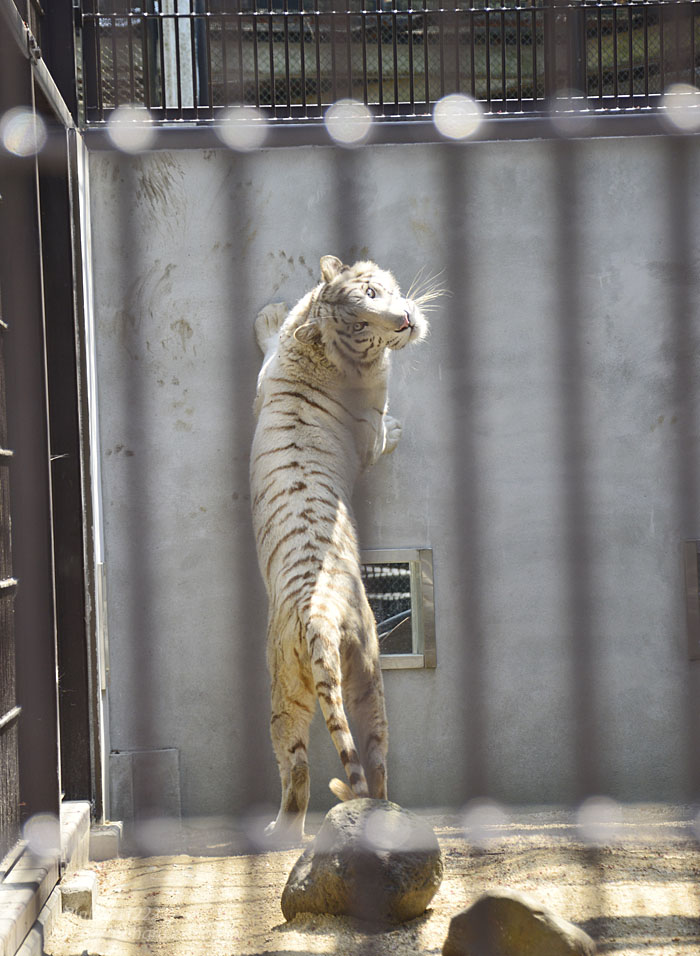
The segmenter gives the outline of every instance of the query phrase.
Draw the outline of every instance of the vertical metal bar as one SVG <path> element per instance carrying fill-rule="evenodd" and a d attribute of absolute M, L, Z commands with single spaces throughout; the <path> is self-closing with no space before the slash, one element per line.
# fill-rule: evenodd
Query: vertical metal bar
<path fill-rule="evenodd" d="M 345 30 L 346 44 L 346 59 L 347 81 L 347 96 L 353 98 L 353 82 L 352 59 L 352 50 L 351 19 L 350 14 L 346 8 L 345 16 L 346 32 Z"/>
<path fill-rule="evenodd" d="M 598 7 L 596 12 L 597 20 L 597 45 L 598 67 L 598 74 L 599 96 L 600 104 L 602 105 L 604 93 L 603 65 L 602 44 L 602 16 L 600 7 Z"/>
<path fill-rule="evenodd" d="M 235 32 L 235 37 L 237 45 L 239 71 L 239 97 L 241 103 L 245 103 L 247 99 L 245 78 L 246 74 L 244 60 L 243 33 L 244 19 L 240 7 L 241 0 L 236 0 L 236 9 L 234 14 Z M 256 47 L 256 27 L 255 20 L 251 18 L 251 32 L 254 54 Z M 226 103 L 229 104 L 228 98 Z"/>
<path fill-rule="evenodd" d="M 444 18 L 440 15 L 438 28 L 439 38 L 440 62 L 440 97 L 444 96 L 446 92 L 445 73 L 445 51 L 444 28 Z"/>
<path fill-rule="evenodd" d="M 648 105 L 649 101 L 649 31 L 648 8 L 645 4 L 642 9 L 643 23 L 643 60 L 644 92 L 644 105 Z"/>
<path fill-rule="evenodd" d="M 199 70 L 197 32 L 196 0 L 189 0 L 187 16 L 186 22 L 189 35 L 191 83 L 192 104 L 195 112 L 194 115 L 197 116 L 199 112 L 200 100 L 200 87 L 201 83 Z"/>
<path fill-rule="evenodd" d="M 228 19 L 227 15 L 219 13 L 215 19 L 218 26 L 221 48 L 221 60 L 222 64 L 221 85 L 221 100 L 219 105 L 224 106 L 229 105 L 229 70 L 228 66 L 227 37 L 228 33 L 227 29 Z M 211 30 L 208 30 L 208 39 L 209 81 L 211 112 L 213 117 L 214 105 L 214 87 L 211 46 Z M 235 17 L 238 15 L 234 12 L 231 16 Z"/>
<path fill-rule="evenodd" d="M 696 85 L 696 70 L 695 63 L 696 53 L 695 30 L 695 24 L 696 6 L 691 5 L 688 10 L 688 14 L 690 29 L 690 39 L 689 62 L 688 68 L 689 72 L 688 82 L 692 85 Z"/>
<path fill-rule="evenodd" d="M 427 4 L 427 0 L 423 0 L 423 56 L 424 78 L 424 94 L 426 111 L 430 111 L 430 89 L 429 66 L 429 18 Z"/>
<path fill-rule="evenodd" d="M 455 604 L 455 615 L 463 624 L 462 655 L 455 663 L 457 684 L 463 689 L 461 712 L 464 729 L 461 747 L 454 752 L 459 769 L 458 783 L 460 803 L 488 795 L 490 775 L 486 694 L 486 648 L 484 630 L 483 599 L 484 585 L 479 558 L 483 542 L 483 492 L 482 459 L 479 441 L 476 376 L 477 350 L 475 340 L 469 263 L 474 262 L 473 247 L 475 235 L 470 215 L 473 204 L 471 190 L 473 180 L 469 145 L 447 144 L 439 147 L 441 178 L 440 189 L 441 223 L 447 251 L 445 281 L 454 301 L 459 302 L 461 318 L 450 337 L 449 353 L 442 357 L 443 374 L 447 377 L 450 400 L 460 413 L 454 416 L 449 443 L 450 455 L 446 462 L 448 487 L 455 489 L 451 504 L 455 525 L 459 530 L 450 545 L 443 572 L 448 575 Z"/>
<path fill-rule="evenodd" d="M 337 48 L 335 11 L 332 11 L 329 16 L 330 22 L 330 36 L 331 58 L 331 97 L 334 102 L 338 99 L 337 76 Z"/>
<path fill-rule="evenodd" d="M 397 20 L 396 9 L 394 5 L 391 15 L 392 31 L 393 71 L 394 103 L 398 108 L 399 98 L 398 73 L 398 43 Z"/>
<path fill-rule="evenodd" d="M 543 15 L 543 57 L 544 79 L 544 100 L 549 103 L 556 96 L 557 86 L 556 37 L 556 25 L 557 9 L 555 4 L 556 0 L 544 0 Z"/>
<path fill-rule="evenodd" d="M 507 107 L 507 78 L 506 55 L 505 15 L 502 5 L 499 11 L 501 46 L 501 72 L 502 94 L 502 100 L 503 110 L 506 111 Z"/>
<path fill-rule="evenodd" d="M 521 18 L 522 10 L 518 7 L 515 14 L 516 34 L 516 71 L 517 93 L 517 107 L 518 111 L 522 111 L 523 90 L 522 61 L 522 53 Z M 533 38 L 533 46 L 534 44 L 534 36 Z"/>
<path fill-rule="evenodd" d="M 586 32 L 586 9 L 583 5 L 577 6 L 569 6 L 566 12 L 566 21 L 568 32 L 569 66 L 568 81 L 570 89 L 578 91 L 586 97 L 588 92 L 587 75 Z"/>
<path fill-rule="evenodd" d="M 474 31 L 474 10 L 472 4 L 469 10 L 469 27 L 470 49 L 470 72 L 471 96 L 475 99 L 477 98 L 476 83 L 476 47 Z"/>
<path fill-rule="evenodd" d="M 533 103 L 536 104 L 538 97 L 539 80 L 538 79 L 538 62 L 537 49 L 538 45 L 537 41 L 538 35 L 537 23 L 538 19 L 536 6 L 535 8 L 534 4 L 531 13 L 532 47 L 532 68 L 533 90 Z M 542 93 L 546 96 L 546 85 Z M 544 20 L 544 11 L 541 16 Z M 543 37 L 544 35 L 544 22 L 543 24 Z"/>
<path fill-rule="evenodd" d="M 382 16 L 380 12 L 380 0 L 376 0 L 377 11 L 376 15 L 377 21 L 377 51 L 378 73 L 378 85 L 379 89 L 378 96 L 380 110 L 384 105 L 384 84 L 383 61 L 382 36 L 382 27 L 383 25 Z"/>
<path fill-rule="evenodd" d="M 7 438 L 22 478 L 13 482 L 11 508 L 14 576 L 20 581 L 14 604 L 16 651 L 16 696 L 23 713 L 19 724 L 20 788 L 24 816 L 48 812 L 58 818 L 61 792 L 59 768 L 55 588 L 52 540 L 52 500 L 46 369 L 46 318 L 44 310 L 39 169 L 34 157 L 13 162 L 0 158 L 0 192 L 2 200 L 0 239 L 0 280 L 3 315 L 8 331 L 5 346 L 7 403 Z M 30 62 L 22 57 L 8 29 L 0 29 L 0 112 L 18 105 L 34 107 L 35 93 Z"/>
<path fill-rule="evenodd" d="M 147 636 L 155 634 L 154 596 L 157 592 L 157 576 L 153 558 L 155 540 L 153 500 L 158 482 L 154 475 L 152 439 L 155 427 L 141 361 L 126 361 L 114 398 L 115 412 L 123 422 L 138 422 L 143 438 L 133 450 L 125 478 L 125 506 L 121 517 L 127 530 L 122 550 L 112 556 L 111 573 L 125 575 L 126 584 L 120 595 L 120 621 L 114 636 L 121 637 L 120 656 L 123 680 L 133 694 L 134 707 L 123 714 L 122 732 L 133 748 L 148 750 L 153 747 L 157 708 L 157 667 L 153 649 Z M 120 288 L 125 289 L 123 305 L 126 315 L 138 314 L 140 306 L 138 288 L 144 265 L 146 239 L 140 229 L 134 199 L 144 175 L 144 157 L 129 159 L 114 157 L 120 174 L 120 192 L 115 231 L 123 254 L 119 263 Z M 144 335 L 149 335 L 146 328 L 132 326 L 125 320 L 123 331 L 129 355 L 138 356 L 145 347 Z"/>
<path fill-rule="evenodd" d="M 368 13 L 363 9 L 360 14 L 361 32 L 362 61 L 363 81 L 363 101 L 366 106 L 369 102 L 369 86 L 368 69 L 367 46 L 366 19 Z"/>
<path fill-rule="evenodd" d="M 300 43 L 300 61 L 301 103 L 303 110 L 303 115 L 307 116 L 306 77 L 306 61 L 305 36 L 306 24 L 302 6 L 300 5 L 299 21 Z"/>
<path fill-rule="evenodd" d="M 99 52 L 99 26 L 96 16 L 96 6 L 97 0 L 83 0 L 83 8 L 81 17 L 82 35 L 83 102 L 83 107 L 85 119 L 88 123 L 95 119 L 103 119 L 102 106 L 102 89 Z"/>
<path fill-rule="evenodd" d="M 675 525 L 681 529 L 681 536 L 686 537 L 689 529 L 697 529 L 700 510 L 700 470 L 698 465 L 696 439 L 700 425 L 698 418 L 698 392 L 696 362 L 700 341 L 696 325 L 697 304 L 693 283 L 694 233 L 693 211 L 689 198 L 693 193 L 694 176 L 693 139 L 687 136 L 676 136 L 665 139 L 667 171 L 664 179 L 668 192 L 668 216 L 667 229 L 670 234 L 669 305 L 670 333 L 675 364 L 673 384 L 673 405 L 678 411 L 678 426 L 680 431 L 675 444 L 676 450 Z M 697 706 L 695 684 L 688 673 L 685 708 L 687 733 L 686 748 L 688 772 L 688 798 L 694 802 L 700 792 L 700 762 L 697 745 Z"/>
<path fill-rule="evenodd" d="M 134 69 L 133 43 L 132 28 L 132 14 L 130 10 L 126 15 L 127 33 L 128 62 L 129 74 L 129 80 L 130 102 L 135 104 L 136 100 Z"/>
<path fill-rule="evenodd" d="M 454 88 L 455 92 L 461 92 L 460 79 L 460 42 L 459 31 L 460 15 L 458 9 L 453 12 L 454 27 L 454 31 L 452 39 L 454 46 L 454 52 L 455 64 L 454 71 L 455 75 Z"/>
<path fill-rule="evenodd" d="M 291 112 L 291 82 L 289 38 L 289 19 L 288 0 L 283 0 L 283 22 L 284 26 L 283 33 L 285 82 L 286 94 L 285 100 L 286 104 L 286 115 L 289 116 Z"/>
<path fill-rule="evenodd" d="M 204 46 L 206 53 L 206 102 L 202 102 L 202 105 L 209 106 L 209 113 L 210 119 L 214 114 L 214 100 L 213 77 L 211 45 L 211 29 L 212 19 L 208 11 L 205 15 L 203 10 L 200 25 L 204 27 L 206 42 Z M 201 63 L 200 61 L 198 75 L 204 72 L 201 68 Z M 204 100 L 200 89 L 200 101 Z"/>
<path fill-rule="evenodd" d="M 665 5 L 659 5 L 659 45 L 660 67 L 660 89 L 662 93 L 666 86 L 666 69 L 665 46 L 665 30 L 664 26 L 665 18 Z"/>
<path fill-rule="evenodd" d="M 628 20 L 628 48 L 629 70 L 629 95 L 631 100 L 634 96 L 634 62 L 633 39 L 633 20 L 632 16 L 633 10 L 631 6 L 627 8 Z"/>
<path fill-rule="evenodd" d="M 612 7 L 613 33 L 613 88 L 614 104 L 617 108 L 619 104 L 619 90 L 618 73 L 619 69 L 618 48 L 618 26 L 617 7 Z"/>
<path fill-rule="evenodd" d="M 112 58 L 113 89 L 114 91 L 114 107 L 121 106 L 119 88 L 119 81 L 118 58 L 116 36 L 117 30 L 116 21 L 116 17 L 112 16 L 111 21 L 111 36 Z"/>
<path fill-rule="evenodd" d="M 86 593 L 84 571 L 86 564 L 83 533 L 83 504 L 81 492 L 81 455 L 76 356 L 76 301 L 74 297 L 71 196 L 69 191 L 68 138 L 60 133 L 61 147 L 48 158 L 45 152 L 39 154 L 39 173 L 41 252 L 44 304 L 48 417 L 51 460 L 52 539 L 57 637 L 57 664 L 60 675 L 59 696 L 60 751 L 63 793 L 66 799 L 93 798 L 88 664 L 89 649 L 86 625 L 90 601 Z"/>
<path fill-rule="evenodd" d="M 254 80 L 255 102 L 256 107 L 260 108 L 260 81 L 259 64 L 258 41 L 258 20 L 257 16 L 252 16 L 253 30 L 253 66 Z"/>
<path fill-rule="evenodd" d="M 270 752 L 269 729 L 269 694 L 260 639 L 243 642 L 236 652 L 236 666 L 230 676 L 232 687 L 231 700 L 242 702 L 236 706 L 237 712 L 248 715 L 245 738 L 230 739 L 234 752 L 234 765 L 240 769 L 240 780 L 232 780 L 230 806 L 240 802 L 241 794 L 248 803 L 247 811 L 270 799 L 269 780 L 261 766 L 260 754 Z M 230 341 L 225 345 L 232 358 L 229 405 L 239 407 L 241 400 L 240 382 L 247 382 L 254 392 L 256 370 L 251 371 L 248 351 L 239 347 L 241 329 L 250 324 L 260 304 L 251 280 L 251 250 L 248 231 L 258 219 L 260 214 L 255 201 L 257 190 L 246 188 L 233 188 L 228 191 L 226 221 L 230 224 L 231 268 L 226 270 L 225 287 L 222 291 L 226 300 L 234 304 L 233 320 L 230 324 Z M 235 605 L 243 609 L 250 608 L 250 593 L 260 587 L 256 568 L 247 561 L 248 541 L 237 542 L 232 556 L 235 568 L 242 572 L 234 574 L 231 584 Z M 230 445 L 242 452 L 234 458 L 232 479 L 233 487 L 243 489 L 248 487 L 249 480 L 248 471 L 250 434 L 247 417 L 232 415 L 230 419 Z M 252 154 L 230 153 L 227 160 L 230 170 L 231 181 L 241 184 L 255 180 L 256 156 Z M 264 633 L 257 637 L 264 641 Z"/>
<path fill-rule="evenodd" d="M 409 102 L 411 113 L 415 113 L 414 66 L 413 33 L 413 13 L 407 13 L 408 45 L 408 61 L 409 83 Z"/>
<path fill-rule="evenodd" d="M 164 16 L 162 12 L 158 14 L 158 39 L 160 59 L 160 72 L 161 102 L 164 116 L 167 112 L 168 102 L 167 97 L 166 74 L 165 45 L 164 37 L 166 24 Z"/>
<path fill-rule="evenodd" d="M 320 109 L 322 105 L 321 82 L 321 57 L 320 34 L 320 25 L 319 0 L 314 0 L 314 30 L 315 46 L 316 68 L 316 93 L 317 107 Z"/>
<path fill-rule="evenodd" d="M 566 564 L 566 595 L 565 614 L 569 627 L 566 652 L 570 662 L 572 711 L 574 719 L 572 753 L 575 763 L 576 796 L 579 800 L 602 791 L 598 761 L 600 740 L 597 718 L 597 689 L 592 618 L 592 554 L 590 516 L 592 512 L 587 478 L 590 468 L 587 441 L 589 421 L 586 408 L 583 319 L 580 307 L 582 296 L 579 286 L 581 246 L 578 227 L 582 198 L 579 191 L 578 142 L 563 140 L 556 143 L 556 201 L 558 221 L 556 244 L 559 254 L 556 273 L 558 304 L 556 315 L 558 343 L 558 364 L 562 386 L 559 403 L 561 410 L 560 437 L 563 484 L 563 545 Z"/>
<path fill-rule="evenodd" d="M 492 112 L 491 76 L 490 21 L 490 11 L 488 7 L 484 10 L 485 20 L 485 29 L 486 33 L 485 42 L 485 63 L 486 85 L 486 95 L 487 111 Z"/>
<path fill-rule="evenodd" d="M 177 10 L 177 2 L 174 8 L 174 12 L 170 15 L 172 19 L 174 27 L 174 43 L 176 71 L 177 110 L 178 118 L 182 118 L 183 108 L 182 72 L 180 46 L 180 19 Z"/>
<path fill-rule="evenodd" d="M 149 40 L 149 30 L 148 11 L 142 11 L 141 24 L 142 63 L 143 71 L 144 93 L 144 103 L 147 109 L 152 109 L 151 82 L 150 47 Z"/>

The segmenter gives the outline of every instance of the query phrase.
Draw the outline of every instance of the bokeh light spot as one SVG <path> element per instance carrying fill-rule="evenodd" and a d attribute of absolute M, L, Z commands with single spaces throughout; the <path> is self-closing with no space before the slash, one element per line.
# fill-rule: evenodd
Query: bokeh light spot
<path fill-rule="evenodd" d="M 434 108 L 433 117 L 434 123 L 439 133 L 448 139 L 459 140 L 467 139 L 475 134 L 481 123 L 483 114 L 481 106 L 472 98 L 464 94 L 454 93 L 444 97 L 437 102 Z"/>
<path fill-rule="evenodd" d="M 219 139 L 229 148 L 237 151 L 248 152 L 260 148 L 266 140 L 268 129 L 266 120 L 260 111 L 253 107 L 233 106 L 226 110 L 221 121 L 215 128 Z"/>
<path fill-rule="evenodd" d="M 603 796 L 593 796 L 583 801 L 577 811 L 576 820 L 580 835 L 584 842 L 590 845 L 607 845 L 617 842 L 621 836 L 622 818 L 622 808 L 616 801 L 611 798 Z"/>
<path fill-rule="evenodd" d="M 366 844 L 372 848 L 381 851 L 397 851 L 406 849 L 412 834 L 411 822 L 402 814 L 392 813 L 380 808 L 371 812 L 365 822 L 363 837 Z"/>
<path fill-rule="evenodd" d="M 23 836 L 26 841 L 31 852 L 38 857 L 44 857 L 60 853 L 60 828 L 59 819 L 54 815 L 45 813 L 34 815 L 25 822 L 23 829 Z"/>
<path fill-rule="evenodd" d="M 372 123 L 372 115 L 368 107 L 358 101 L 344 99 L 336 102 L 325 113 L 324 121 L 329 134 L 337 143 L 346 146 L 353 146 L 360 145 L 368 136 Z"/>
<path fill-rule="evenodd" d="M 486 798 L 478 798 L 469 802 L 462 811 L 462 825 L 466 841 L 476 847 L 482 849 L 492 847 L 503 839 L 502 828 L 509 824 L 508 816 L 499 803 Z"/>
<path fill-rule="evenodd" d="M 700 90 L 690 84 L 678 83 L 670 86 L 665 92 L 662 98 L 662 107 L 665 111 L 663 115 L 668 124 L 677 131 L 688 133 L 700 131 Z"/>
<path fill-rule="evenodd" d="M 35 155 L 40 152 L 46 142 L 47 136 L 47 130 L 43 119 L 29 108 L 17 107 L 6 112 L 0 121 L 0 140 L 5 150 L 19 157 L 24 158 Z"/>
<path fill-rule="evenodd" d="M 147 150 L 152 146 L 155 139 L 155 133 L 151 116 L 147 109 L 125 105 L 119 107 L 110 115 L 107 126 L 109 138 L 115 147 L 123 152 L 134 154 Z"/>
<path fill-rule="evenodd" d="M 586 136 L 590 131 L 596 119 L 589 107 L 586 99 L 583 94 L 575 90 L 559 92 L 551 105 L 550 119 L 557 133 L 564 138 Z"/>

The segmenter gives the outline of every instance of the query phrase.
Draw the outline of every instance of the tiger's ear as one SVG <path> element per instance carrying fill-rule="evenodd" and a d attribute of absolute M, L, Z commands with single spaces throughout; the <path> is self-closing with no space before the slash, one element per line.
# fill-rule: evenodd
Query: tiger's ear
<path fill-rule="evenodd" d="M 321 258 L 320 263 L 322 279 L 327 283 L 331 281 L 342 271 L 344 267 L 342 262 L 337 257 L 330 255 L 326 255 Z"/>
<path fill-rule="evenodd" d="M 294 339 L 305 344 L 312 344 L 321 340 L 321 331 L 317 322 L 312 320 L 306 322 L 293 331 L 293 335 Z"/>

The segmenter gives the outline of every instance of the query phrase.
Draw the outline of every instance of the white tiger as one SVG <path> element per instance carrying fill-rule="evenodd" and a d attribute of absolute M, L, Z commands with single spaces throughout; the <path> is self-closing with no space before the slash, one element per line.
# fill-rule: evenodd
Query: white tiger
<path fill-rule="evenodd" d="M 429 328 L 420 306 L 440 293 L 428 292 L 414 300 L 403 297 L 393 276 L 367 260 L 348 266 L 332 255 L 321 258 L 321 282 L 288 313 L 284 304 L 268 306 L 256 317 L 256 337 L 265 357 L 258 381 L 254 410 L 258 418 L 251 452 L 251 498 L 258 559 L 269 597 L 268 654 L 272 698 L 271 735 L 280 774 L 282 795 L 279 814 L 266 830 L 278 840 L 295 842 L 302 838 L 309 797 L 308 734 L 317 699 L 350 784 L 333 781 L 330 788 L 343 799 L 364 796 L 387 798 L 387 723 L 375 621 L 363 588 L 351 496 L 358 473 L 397 445 L 402 427 L 387 414 L 389 354 L 423 338 Z M 346 714 L 346 707 L 356 733 L 353 737 Z"/>

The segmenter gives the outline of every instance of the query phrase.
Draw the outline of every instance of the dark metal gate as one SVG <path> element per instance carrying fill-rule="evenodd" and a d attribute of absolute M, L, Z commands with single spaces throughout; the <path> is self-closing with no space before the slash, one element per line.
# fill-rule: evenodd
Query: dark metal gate
<path fill-rule="evenodd" d="M 15 681 L 14 602 L 16 582 L 12 574 L 11 532 L 9 511 L 10 503 L 10 468 L 12 453 L 7 447 L 7 421 L 5 401 L 5 371 L 4 342 L 7 326 L 2 317 L 2 301 L 0 288 L 0 858 L 4 857 L 18 837 L 19 819 L 19 776 L 17 738 L 17 719 L 21 710 L 16 704 Z"/>
<path fill-rule="evenodd" d="M 0 284 L 0 566 L 0 860 L 18 839 L 21 821 L 35 813 L 59 814 L 62 798 L 90 800 L 100 815 L 99 742 L 96 708 L 95 603 L 89 595 L 94 586 L 89 499 L 90 477 L 87 417 L 85 356 L 82 349 L 83 293 L 78 189 L 79 136 L 75 128 L 75 81 L 72 66 L 72 22 L 70 2 L 58 2 L 45 17 L 39 7 L 29 6 L 25 21 L 10 0 L 0 3 L 0 114 L 5 123 L 0 153 Z M 19 125 L 7 133 L 11 120 Z"/>

